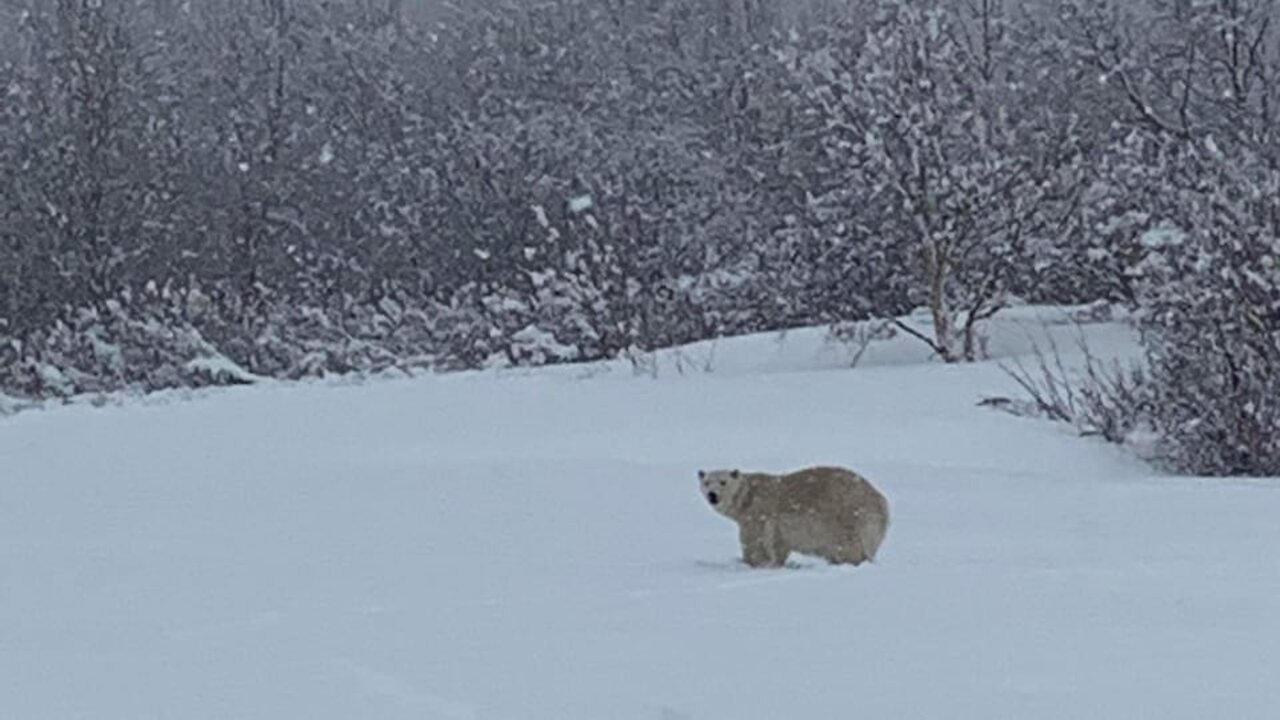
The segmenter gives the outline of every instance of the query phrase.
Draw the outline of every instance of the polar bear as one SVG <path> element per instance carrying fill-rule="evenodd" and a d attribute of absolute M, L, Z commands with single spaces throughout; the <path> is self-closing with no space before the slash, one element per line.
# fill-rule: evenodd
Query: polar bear
<path fill-rule="evenodd" d="M 863 477 L 847 469 L 827 466 L 816 466 L 781 475 L 724 470 L 698 471 L 702 495 L 715 510 L 738 523 L 744 561 L 754 567 L 780 567 L 792 552 L 822 557 L 831 563 L 860 564 L 865 561 L 872 561 L 885 536 L 889 521 L 888 500 Z"/>

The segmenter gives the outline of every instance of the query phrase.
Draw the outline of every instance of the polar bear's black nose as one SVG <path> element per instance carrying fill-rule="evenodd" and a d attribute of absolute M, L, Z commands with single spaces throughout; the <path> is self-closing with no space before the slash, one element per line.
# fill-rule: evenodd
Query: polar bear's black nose
<path fill-rule="evenodd" d="M 713 491 L 708 493 L 707 498 L 711 505 L 717 505 L 719 498 L 717 493 Z"/>

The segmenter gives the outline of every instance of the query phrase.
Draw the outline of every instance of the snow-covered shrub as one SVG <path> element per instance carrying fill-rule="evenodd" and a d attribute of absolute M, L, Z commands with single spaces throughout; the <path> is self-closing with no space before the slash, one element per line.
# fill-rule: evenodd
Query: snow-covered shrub
<path fill-rule="evenodd" d="M 867 321 L 834 323 L 828 327 L 825 342 L 843 345 L 849 353 L 848 363 L 851 368 L 857 365 L 869 347 L 876 342 L 890 340 L 898 336 L 899 329 L 892 321 L 882 320 L 878 321 Z"/>
<path fill-rule="evenodd" d="M 1141 367 L 1105 366 L 1086 351 L 1087 366 L 1083 377 L 1067 373 L 1056 355 L 1041 354 L 1036 372 L 1019 366 L 1013 373 L 1042 415 L 1067 422 L 1116 442 L 1131 442 L 1136 433 L 1151 440 L 1150 457 L 1169 470 L 1204 475 L 1280 475 L 1280 224 L 1280 173 L 1243 149 L 1229 155 L 1211 141 L 1188 143 L 1149 139 L 1144 161 L 1127 172 L 1122 192 L 1147 211 L 1132 217 L 1130 246 L 1138 248 L 1127 271 L 1138 310 L 1135 315 L 1146 357 Z"/>
<path fill-rule="evenodd" d="M 490 362 L 485 364 L 491 367 L 503 367 L 509 359 L 513 364 L 521 366 L 530 365 L 534 366 L 574 360 L 578 357 L 577 348 L 560 343 L 553 334 L 531 324 L 511 336 L 506 354 L 498 354 L 492 357 Z"/>
<path fill-rule="evenodd" d="M 207 341 L 197 328 L 182 320 L 184 304 L 200 302 L 197 294 L 175 293 L 150 286 L 139 294 L 125 293 L 99 307 L 74 310 L 48 328 L 31 333 L 22 341 L 6 341 L 5 362 L 0 363 L 0 390 L 28 398 L 66 397 L 83 393 L 129 390 L 148 391 L 172 387 L 188 387 L 235 382 L 252 382 L 252 376 Z"/>
<path fill-rule="evenodd" d="M 1188 147 L 1171 151 L 1165 162 L 1170 182 L 1163 190 L 1162 216 L 1141 237 L 1149 255 L 1141 267 L 1141 317 L 1152 383 L 1155 426 L 1162 439 L 1160 453 L 1165 463 L 1178 470 L 1205 475 L 1280 475 L 1280 224 L 1280 172 L 1267 168 L 1245 152 L 1230 158 L 1211 148 Z"/>
<path fill-rule="evenodd" d="M 810 79 L 830 154 L 856 170 L 849 178 L 866 238 L 864 259 L 885 256 L 896 273 L 911 272 L 910 303 L 929 308 L 931 332 L 902 328 L 929 344 L 944 361 L 974 360 L 981 352 L 977 328 L 1005 306 L 1021 266 L 1034 259 L 1035 251 L 1069 211 L 1079 182 L 1080 152 L 1067 117 L 1029 109 L 1031 83 L 1015 82 L 1015 72 L 995 74 L 989 63 L 1017 52 L 1000 13 L 972 18 L 960 3 L 876 0 L 865 42 L 844 46 L 841 61 L 818 67 Z M 967 22 L 991 25 L 981 48 L 964 40 Z"/>
<path fill-rule="evenodd" d="M 1153 388 L 1141 363 L 1122 364 L 1116 360 L 1106 361 L 1098 357 L 1090 348 L 1082 332 L 1077 340 L 1084 362 L 1081 368 L 1069 368 L 1052 336 L 1047 333 L 1047 348 L 1033 342 L 1034 367 L 1029 367 L 1017 358 L 1000 366 L 1017 382 L 1027 396 L 1023 401 L 1006 398 L 986 398 L 983 403 L 1020 415 L 1038 417 L 1072 424 L 1083 436 L 1098 436 L 1112 443 L 1131 444 L 1149 435 L 1151 430 Z"/>
<path fill-rule="evenodd" d="M 375 299 L 344 296 L 328 306 L 275 302 L 269 306 L 263 319 L 252 326 L 252 335 L 246 335 L 241 341 L 251 341 L 252 349 L 244 361 L 254 372 L 274 377 L 291 379 L 353 373 L 376 373 L 392 368 L 410 369 L 430 366 L 434 361 L 437 346 L 435 313 L 429 303 L 418 301 L 418 308 L 400 293 Z"/>

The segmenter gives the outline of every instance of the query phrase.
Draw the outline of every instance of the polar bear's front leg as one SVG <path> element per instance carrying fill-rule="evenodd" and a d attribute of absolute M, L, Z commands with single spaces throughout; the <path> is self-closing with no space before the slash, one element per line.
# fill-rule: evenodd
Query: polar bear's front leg
<path fill-rule="evenodd" d="M 740 541 L 745 562 L 752 567 L 781 567 L 789 554 L 774 523 L 762 520 L 740 522 Z"/>

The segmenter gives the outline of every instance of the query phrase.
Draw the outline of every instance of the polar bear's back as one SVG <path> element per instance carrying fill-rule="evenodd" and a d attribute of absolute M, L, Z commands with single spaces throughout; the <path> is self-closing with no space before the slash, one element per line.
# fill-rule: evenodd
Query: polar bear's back
<path fill-rule="evenodd" d="M 815 466 L 779 476 L 784 503 L 801 509 L 820 508 L 836 511 L 855 509 L 873 512 L 888 517 L 887 500 L 863 476 L 844 468 L 829 466 Z"/>

